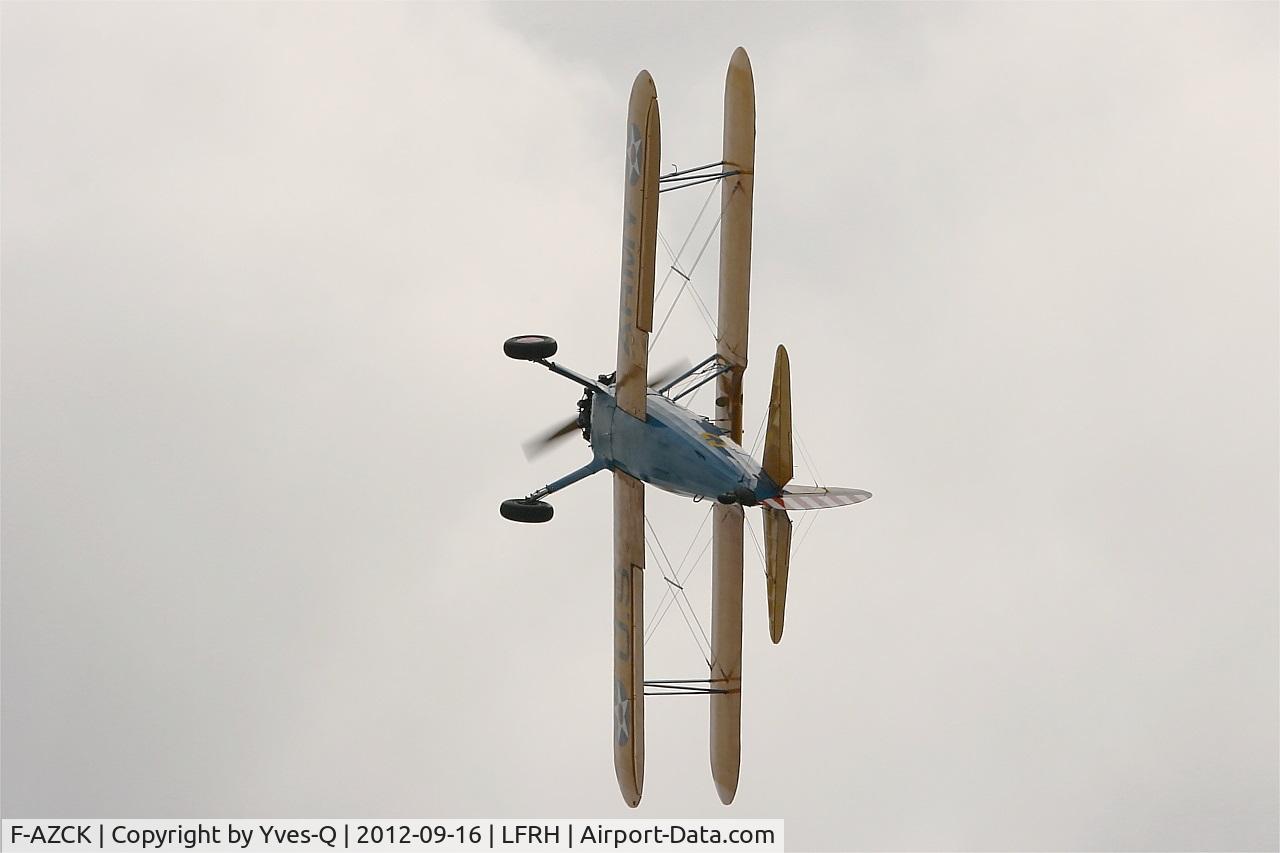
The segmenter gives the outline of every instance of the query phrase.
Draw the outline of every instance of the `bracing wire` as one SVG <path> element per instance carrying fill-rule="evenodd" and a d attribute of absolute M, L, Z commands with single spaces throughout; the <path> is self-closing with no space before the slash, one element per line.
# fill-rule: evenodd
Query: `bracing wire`
<path fill-rule="evenodd" d="M 688 546 L 677 569 L 677 579 L 682 586 L 688 575 L 682 578 L 678 576 L 679 571 L 683 569 L 693 548 L 711 516 L 711 511 L 709 507 L 699 527 L 695 533 Z M 660 621 L 663 612 L 662 609 L 671 593 L 669 589 L 663 592 L 665 593 L 655 609 L 655 620 Z M 657 625 L 650 625 L 646 633 L 651 633 Z"/>
<path fill-rule="evenodd" d="M 672 271 L 685 280 L 685 282 L 672 304 L 671 309 L 673 309 L 680 296 L 684 291 L 691 279 L 691 274 L 687 274 L 678 268 L 678 256 L 674 255 L 664 235 L 659 229 L 658 235 L 668 254 L 672 256 L 672 263 L 663 281 L 664 286 Z M 688 291 L 694 299 L 703 321 L 712 335 L 716 335 L 715 323 L 709 311 L 697 292 L 697 287 L 689 287 Z M 656 303 L 659 294 L 655 294 Z"/>
<path fill-rule="evenodd" d="M 650 339 L 650 352 L 654 348 L 672 313 L 681 296 L 692 280 L 693 274 L 701 260 L 711 240 L 718 232 L 726 211 L 723 207 L 721 213 L 703 243 L 688 272 L 682 276 L 685 280 L 659 326 Z"/>
<path fill-rule="evenodd" d="M 687 386 L 705 377 L 710 373 L 718 369 L 718 365 L 714 362 L 711 362 L 697 370 L 688 376 L 681 379 L 674 385 L 667 389 L 665 393 L 675 398 L 681 393 L 678 389 L 682 387 Z"/>
<path fill-rule="evenodd" d="M 700 655 L 710 664 L 709 655 L 709 644 L 706 648 L 694 628 L 694 624 L 690 619 L 692 608 L 688 605 L 687 598 L 682 605 L 679 595 L 680 590 L 674 599 Z M 663 568 L 658 554 L 653 547 L 646 542 L 647 549 L 651 557 L 658 562 L 661 573 L 668 586 L 674 587 L 678 585 L 667 573 L 667 569 Z"/>
<path fill-rule="evenodd" d="M 745 526 L 749 533 L 762 567 L 762 570 L 767 573 L 767 561 L 763 549 L 754 529 L 754 525 L 748 517 Z"/>
<path fill-rule="evenodd" d="M 822 485 L 823 481 L 820 478 L 812 456 L 808 451 L 807 446 L 803 441 L 798 431 L 796 431 L 793 424 L 793 434 L 796 446 L 800 451 L 815 481 L 814 485 Z"/>
<path fill-rule="evenodd" d="M 671 264 L 661 284 L 655 294 L 655 303 L 659 297 L 672 271 L 678 271 L 679 259 L 683 253 L 694 233 L 715 191 L 715 187 L 712 187 L 682 243 L 679 251 L 673 253 L 668 242 L 659 228 L 658 235 L 671 258 Z"/>
<path fill-rule="evenodd" d="M 820 511 L 816 510 L 808 513 L 813 518 L 809 522 L 808 526 L 803 531 L 802 535 L 798 535 L 798 540 L 792 551 L 792 559 L 799 552 L 800 548 L 807 539 L 809 535 L 816 523 L 817 517 Z M 797 534 L 801 534 L 801 531 L 797 530 Z"/>
<path fill-rule="evenodd" d="M 710 642 L 679 581 L 677 573 L 666 554 L 656 532 L 647 516 L 644 521 L 652 536 L 652 540 L 657 546 L 656 553 L 647 536 L 645 541 L 651 553 L 657 560 L 660 554 L 659 566 L 660 570 L 670 586 L 676 589 L 674 596 L 693 638 L 709 667 L 710 665 Z M 695 623 L 697 627 L 697 634 L 693 634 Z M 685 606 L 679 606 L 682 598 Z M 665 562 L 666 569 L 662 569 Z M 690 624 L 690 617 L 694 620 Z"/>
<path fill-rule="evenodd" d="M 697 304 L 704 319 L 713 338 L 717 338 L 717 332 L 716 325 L 707 306 L 700 296 L 696 287 L 690 287 L 689 292 Z"/>
<path fill-rule="evenodd" d="M 645 643 L 649 640 L 656 631 L 674 601 L 674 597 L 670 585 L 668 585 L 656 609 L 656 614 L 653 621 L 646 630 Z M 701 561 L 713 538 L 709 536 L 683 576 L 679 576 L 677 569 L 677 579 L 681 589 Z M 712 514 L 709 508 L 682 559 L 680 566 L 681 570 Z"/>
<path fill-rule="evenodd" d="M 665 597 L 671 591 L 667 589 L 664 593 L 665 608 L 661 606 L 650 631 L 646 632 L 645 643 L 649 640 L 656 631 L 675 599 Z M 700 563 L 707 550 L 711 545 L 713 537 L 708 537 L 684 576 L 679 579 L 682 586 L 686 583 L 693 572 Z"/>
<path fill-rule="evenodd" d="M 756 431 L 756 436 L 748 454 L 754 458 L 756 451 L 763 437 L 768 416 L 768 408 L 766 407 L 759 426 Z"/>

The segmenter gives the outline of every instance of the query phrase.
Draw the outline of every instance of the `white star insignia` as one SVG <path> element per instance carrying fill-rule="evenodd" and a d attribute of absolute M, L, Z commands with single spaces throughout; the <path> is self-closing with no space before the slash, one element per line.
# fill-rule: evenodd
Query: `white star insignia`
<path fill-rule="evenodd" d="M 640 177 L 640 153 L 642 141 L 638 129 L 635 125 L 631 125 L 630 130 L 630 140 L 628 144 L 628 161 L 630 174 L 636 178 Z"/>
<path fill-rule="evenodd" d="M 615 680 L 615 707 L 614 711 L 615 721 L 616 743 L 620 746 L 625 745 L 629 739 L 629 710 L 630 700 L 626 695 L 620 680 Z"/>

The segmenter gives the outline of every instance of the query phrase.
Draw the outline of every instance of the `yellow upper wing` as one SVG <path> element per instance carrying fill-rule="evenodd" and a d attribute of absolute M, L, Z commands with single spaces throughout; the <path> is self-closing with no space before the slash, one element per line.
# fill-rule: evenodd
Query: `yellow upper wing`
<path fill-rule="evenodd" d="M 633 84 L 627 124 L 620 309 L 617 363 L 617 395 L 619 408 L 637 418 L 644 419 L 647 388 L 648 337 L 652 327 L 660 161 L 660 125 L 656 89 L 649 72 L 641 71 Z"/>
<path fill-rule="evenodd" d="M 747 362 L 751 232 L 755 138 L 755 106 L 753 77 L 747 53 L 740 47 L 734 53 L 727 72 L 724 105 L 723 159 L 726 171 L 741 172 L 723 181 L 717 351 L 733 368 L 719 377 L 716 405 L 717 421 L 729 430 L 731 439 L 742 444 L 742 378 Z M 713 509 L 712 672 L 713 686 L 730 692 L 712 694 L 710 718 L 710 759 L 713 778 L 722 803 L 731 803 L 737 791 L 740 761 L 743 531 L 742 507 L 718 505 Z"/>

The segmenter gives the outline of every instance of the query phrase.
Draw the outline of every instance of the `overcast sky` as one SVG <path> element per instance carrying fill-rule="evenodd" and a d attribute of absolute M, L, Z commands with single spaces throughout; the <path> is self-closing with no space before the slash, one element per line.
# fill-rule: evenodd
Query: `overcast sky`
<path fill-rule="evenodd" d="M 760 5 L 6 4 L 2 12 L 3 805 L 5 817 L 620 816 L 785 817 L 791 849 L 1274 849 L 1280 845 L 1278 555 L 1277 4 L 956 4 Z M 505 523 L 497 507 L 585 462 L 579 440 L 528 463 L 519 442 L 574 411 L 574 386 L 501 355 L 504 337 L 531 332 L 557 336 L 563 362 L 587 373 L 613 369 L 626 94 L 640 67 L 654 73 L 662 112 L 664 164 L 717 160 L 724 67 L 737 44 L 749 50 L 758 86 L 758 140 L 748 433 L 764 411 L 774 345 L 791 350 L 797 430 L 824 482 L 872 490 L 873 501 L 820 515 L 793 560 L 786 639 L 769 644 L 762 566 L 747 562 L 742 782 L 733 808 L 719 806 L 709 774 L 704 700 L 650 701 L 645 797 L 637 812 L 624 808 L 611 771 L 611 487 L 600 475 L 555 497 L 556 520 L 540 527 Z M 650 677 L 701 677 L 705 664 L 674 610 L 647 650 Z M 693 302 L 683 300 L 654 350 L 655 365 L 712 351 Z M 706 507 L 649 492 L 664 550 L 678 560 Z M 701 188 L 664 196 L 663 234 L 678 248 L 705 197 Z M 693 282 L 714 305 L 714 241 Z M 704 624 L 709 614 L 704 564 L 689 583 Z M 704 218 L 683 258 L 685 268 L 708 231 Z M 650 571 L 651 606 L 665 585 Z"/>

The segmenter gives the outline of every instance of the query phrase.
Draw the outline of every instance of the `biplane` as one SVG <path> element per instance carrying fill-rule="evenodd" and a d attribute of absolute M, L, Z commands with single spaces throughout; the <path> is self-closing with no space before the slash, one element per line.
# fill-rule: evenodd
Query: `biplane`
<path fill-rule="evenodd" d="M 789 513 L 855 504 L 872 496 L 865 490 L 794 485 L 789 360 L 785 347 L 777 346 L 761 463 L 743 449 L 743 377 L 748 361 L 749 288 L 755 146 L 755 97 L 752 71 L 746 52 L 738 47 L 730 62 L 726 78 L 722 159 L 714 164 L 660 175 L 660 115 L 655 85 L 649 73 L 641 70 L 632 87 L 626 128 L 620 312 L 616 370 L 591 379 L 551 360 L 558 350 L 555 339 L 535 334 L 512 337 L 503 344 L 507 357 L 534 362 L 585 388 L 576 416 L 536 441 L 544 445 L 580 430 L 594 454 L 586 465 L 522 498 L 502 502 L 501 515 L 516 522 L 547 522 L 554 508 L 543 499 L 597 472 L 612 471 L 614 495 L 614 756 L 617 779 L 624 801 L 634 808 L 641 799 L 644 771 L 644 687 L 666 686 L 710 696 L 710 767 L 720 801 L 730 805 L 737 791 L 740 762 L 741 676 L 744 509 L 762 507 L 770 636 L 778 644 L 783 632 L 792 525 Z M 695 500 L 712 499 L 712 618 L 710 670 L 708 679 L 646 682 L 644 670 L 645 484 Z M 653 329 L 655 265 L 659 193 L 709 180 L 721 183 L 720 256 L 716 352 L 676 376 L 649 376 L 649 337 Z M 679 402 L 699 387 L 715 381 L 714 418 L 695 413 Z"/>

